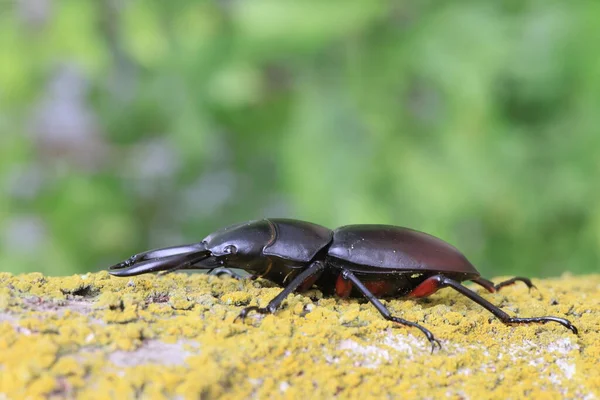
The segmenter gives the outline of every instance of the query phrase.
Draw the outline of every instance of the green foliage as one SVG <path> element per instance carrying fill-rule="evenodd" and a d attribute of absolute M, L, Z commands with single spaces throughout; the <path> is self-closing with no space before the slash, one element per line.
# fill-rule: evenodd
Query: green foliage
<path fill-rule="evenodd" d="M 0 6 L 0 240 L 0 261 L 3 270 L 63 274 L 97 270 L 147 248 L 197 241 L 213 230 L 232 223 L 269 216 L 296 217 L 333 227 L 354 223 L 385 223 L 408 226 L 437 235 L 459 247 L 484 274 L 556 275 L 567 270 L 577 273 L 597 272 L 600 259 L 600 73 L 600 53 L 595 49 L 600 37 L 600 3 L 591 0 L 572 3 L 537 1 L 422 2 L 356 1 L 161 1 L 53 0 L 46 4 L 24 0 Z"/>

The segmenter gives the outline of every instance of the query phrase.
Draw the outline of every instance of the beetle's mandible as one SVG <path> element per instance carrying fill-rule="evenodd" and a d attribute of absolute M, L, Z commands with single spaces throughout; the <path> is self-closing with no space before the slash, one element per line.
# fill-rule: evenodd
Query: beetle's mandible
<path fill-rule="evenodd" d="M 153 250 L 135 255 L 109 269 L 112 275 L 123 277 L 158 271 L 165 273 L 185 269 L 202 269 L 213 270 L 222 267 L 246 270 L 256 277 L 264 278 L 284 287 L 281 293 L 271 300 L 265 308 L 253 306 L 243 309 L 238 318 L 244 319 L 252 310 L 263 314 L 274 313 L 288 295 L 295 291 L 301 292 L 315 286 L 326 294 L 335 294 L 341 297 L 363 296 L 371 302 L 385 319 L 421 330 L 426 336 L 433 348 L 440 343 L 429 330 L 418 324 L 392 315 L 377 298 L 382 297 L 426 297 L 445 287 L 450 287 L 485 308 L 506 324 L 557 322 L 577 334 L 577 328 L 567 319 L 550 316 L 525 318 L 513 317 L 460 283 L 464 281 L 471 281 L 492 292 L 518 281 L 525 283 L 529 288 L 535 287 L 528 278 L 517 277 L 495 284 L 483 277 L 459 250 L 438 238 L 412 229 L 386 225 L 351 225 L 332 230 L 313 223 L 288 219 L 264 219 L 231 226 L 209 235 L 199 243 Z"/>

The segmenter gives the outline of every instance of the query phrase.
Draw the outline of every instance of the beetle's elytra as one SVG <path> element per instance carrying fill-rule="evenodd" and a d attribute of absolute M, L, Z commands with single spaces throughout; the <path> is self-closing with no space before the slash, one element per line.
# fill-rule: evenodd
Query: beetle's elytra
<path fill-rule="evenodd" d="M 274 313 L 288 295 L 293 291 L 303 292 L 314 285 L 326 294 L 335 294 L 341 297 L 364 296 L 375 306 L 385 319 L 421 330 L 432 344 L 432 350 L 439 342 L 430 331 L 418 324 L 391 315 L 377 297 L 426 297 L 445 287 L 450 287 L 482 306 L 506 324 L 557 322 L 577 334 L 577 329 L 569 320 L 550 316 L 526 318 L 512 317 L 473 291 L 462 285 L 462 281 L 472 281 L 493 292 L 518 281 L 525 283 L 529 288 L 535 287 L 528 278 L 518 277 L 496 284 L 482 277 L 462 253 L 449 244 L 433 236 L 406 228 L 384 225 L 351 225 L 332 230 L 309 222 L 287 219 L 264 219 L 231 226 L 209 235 L 199 243 L 153 250 L 135 255 L 125 261 L 110 267 L 110 274 L 117 276 L 129 276 L 158 271 L 165 273 L 183 269 L 201 269 L 214 270 L 221 267 L 241 269 L 285 287 L 265 308 L 253 306 L 243 309 L 238 318 L 244 319 L 249 312 Z"/>

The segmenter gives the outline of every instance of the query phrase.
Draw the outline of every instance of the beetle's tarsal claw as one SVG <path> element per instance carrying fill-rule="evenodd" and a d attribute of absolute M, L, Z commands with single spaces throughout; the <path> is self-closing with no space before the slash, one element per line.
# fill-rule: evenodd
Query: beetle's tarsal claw
<path fill-rule="evenodd" d="M 249 312 L 258 310 L 258 307 L 254 306 L 250 306 L 252 307 L 248 307 L 244 308 L 234 320 L 234 323 L 241 319 L 242 323 L 244 322 L 246 317 Z"/>
<path fill-rule="evenodd" d="M 568 320 L 562 318 L 546 317 L 551 321 L 557 322 L 562 325 L 566 328 L 570 330 L 573 334 L 578 335 L 578 329 Z"/>
<path fill-rule="evenodd" d="M 431 353 L 432 355 L 434 351 L 436 346 L 438 347 L 441 352 L 442 347 L 441 342 L 437 339 L 429 332 L 429 334 L 426 334 L 427 338 L 429 341 L 432 347 L 431 348 Z"/>
<path fill-rule="evenodd" d="M 431 349 L 431 353 L 432 355 L 434 351 L 437 344 L 439 350 L 441 351 L 442 350 L 442 346 L 440 341 L 438 339 L 434 338 L 429 339 L 432 347 Z"/>
<path fill-rule="evenodd" d="M 433 353 L 437 344 L 438 347 L 440 351 L 442 348 L 441 342 L 437 339 L 435 337 L 430 331 L 423 327 L 417 324 L 412 325 L 416 327 L 423 332 L 430 343 L 432 347 L 431 353 L 433 354 Z"/>
<path fill-rule="evenodd" d="M 250 312 L 254 311 L 260 314 L 271 314 L 275 311 L 269 308 L 270 307 L 263 308 L 256 306 L 251 306 L 243 309 L 240 313 L 234 320 L 235 323 L 238 319 L 241 319 L 243 323 L 245 319 Z"/>
<path fill-rule="evenodd" d="M 565 327 L 570 330 L 573 334 L 578 335 L 578 328 L 575 326 L 569 321 L 561 318 L 562 321 L 556 320 L 556 322 L 558 322 Z"/>

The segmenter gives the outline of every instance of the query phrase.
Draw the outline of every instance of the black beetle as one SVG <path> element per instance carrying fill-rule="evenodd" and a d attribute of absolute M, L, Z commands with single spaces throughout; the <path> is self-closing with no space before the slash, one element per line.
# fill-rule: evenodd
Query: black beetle
<path fill-rule="evenodd" d="M 379 301 L 377 297 L 426 297 L 445 287 L 450 287 L 482 306 L 506 324 L 557 322 L 577 334 L 577 328 L 565 319 L 551 316 L 524 318 L 512 317 L 473 291 L 461 285 L 461 281 L 472 281 L 492 292 L 521 280 L 530 288 L 534 287 L 528 278 L 518 277 L 496 284 L 481 277 L 479 273 L 459 250 L 434 236 L 406 228 L 384 225 L 353 225 L 341 227 L 333 231 L 317 224 L 289 219 L 264 219 L 231 226 L 209 235 L 200 243 L 164 248 L 141 253 L 109 268 L 111 274 L 117 276 L 129 276 L 158 271 L 165 273 L 183 269 L 204 269 L 215 270 L 221 267 L 241 269 L 285 287 L 281 293 L 271 300 L 265 308 L 253 306 L 243 309 L 238 318 L 244 319 L 249 312 L 274 313 L 288 295 L 294 291 L 303 292 L 314 285 L 326 294 L 336 294 L 342 298 L 358 296 L 365 296 L 387 320 L 418 328 L 424 333 L 434 348 L 436 344 L 441 348 L 440 344 L 430 331 L 418 324 L 391 315 L 388 309 Z"/>

